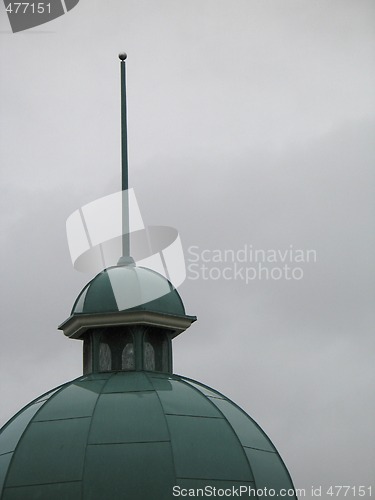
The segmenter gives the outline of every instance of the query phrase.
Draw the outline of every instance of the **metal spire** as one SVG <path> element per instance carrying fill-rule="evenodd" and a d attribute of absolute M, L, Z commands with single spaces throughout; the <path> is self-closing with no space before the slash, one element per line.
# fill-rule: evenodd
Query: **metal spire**
<path fill-rule="evenodd" d="M 118 260 L 118 265 L 125 265 L 134 264 L 134 260 L 130 255 L 130 245 L 129 222 L 129 209 L 128 186 L 128 158 L 127 135 L 127 121 L 126 98 L 126 68 L 125 61 L 127 57 L 127 53 L 120 53 L 119 55 L 121 71 L 121 136 L 122 158 L 122 257 Z"/>

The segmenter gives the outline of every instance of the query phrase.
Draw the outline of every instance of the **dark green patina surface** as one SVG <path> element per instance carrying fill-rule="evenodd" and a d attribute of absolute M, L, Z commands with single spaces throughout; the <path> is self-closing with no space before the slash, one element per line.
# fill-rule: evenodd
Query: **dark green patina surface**
<path fill-rule="evenodd" d="M 115 266 L 104 270 L 84 287 L 74 304 L 71 314 L 85 314 L 115 312 L 122 310 L 145 310 L 177 315 L 185 315 L 185 310 L 182 300 L 177 291 L 166 278 L 149 269 L 133 266 Z"/>
<path fill-rule="evenodd" d="M 150 372 L 111 372 L 83 376 L 48 393 L 21 410 L 0 432 L 0 488 L 2 500 L 92 500 L 115 499 L 144 500 L 166 500 L 174 498 L 171 489 L 176 485 L 185 488 L 196 488 L 208 485 L 225 488 L 247 485 L 256 488 L 294 488 L 289 475 L 277 451 L 269 439 L 256 423 L 236 405 L 219 393 L 197 382 L 179 376 Z"/>

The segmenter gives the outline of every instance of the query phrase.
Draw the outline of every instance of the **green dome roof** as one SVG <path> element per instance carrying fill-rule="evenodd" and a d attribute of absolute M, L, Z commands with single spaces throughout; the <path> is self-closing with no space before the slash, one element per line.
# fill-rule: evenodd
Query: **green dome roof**
<path fill-rule="evenodd" d="M 179 376 L 148 372 L 113 372 L 83 376 L 44 395 L 21 410 L 0 432 L 0 499 L 5 500 L 101 500 L 105 499 L 158 500 L 173 499 L 172 488 L 203 488 L 207 485 L 218 489 L 245 486 L 259 489 L 272 488 L 276 490 L 293 488 L 290 477 L 279 455 L 270 440 L 253 420 L 237 406 L 221 394 L 197 382 Z"/>
<path fill-rule="evenodd" d="M 157 272 L 145 268 L 130 265 L 112 267 L 105 269 L 86 285 L 79 295 L 72 309 L 71 315 L 115 312 L 127 310 L 144 310 L 177 315 L 185 315 L 184 305 L 177 291 L 169 281 Z"/>

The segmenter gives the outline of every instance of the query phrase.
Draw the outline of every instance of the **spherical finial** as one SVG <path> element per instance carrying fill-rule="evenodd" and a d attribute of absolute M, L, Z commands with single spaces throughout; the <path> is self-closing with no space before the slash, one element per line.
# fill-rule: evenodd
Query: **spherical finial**
<path fill-rule="evenodd" d="M 121 61 L 125 61 L 127 57 L 127 54 L 124 52 L 119 54 L 119 58 Z"/>

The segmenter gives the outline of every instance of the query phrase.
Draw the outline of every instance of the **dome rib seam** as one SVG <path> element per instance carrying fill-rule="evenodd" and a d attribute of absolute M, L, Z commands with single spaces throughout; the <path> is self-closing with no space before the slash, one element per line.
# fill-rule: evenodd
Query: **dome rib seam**
<path fill-rule="evenodd" d="M 200 394 L 200 396 L 205 397 L 214 408 L 221 414 L 223 419 L 226 421 L 232 432 L 235 438 L 239 444 L 241 449 L 249 468 L 251 474 L 253 478 L 254 487 L 257 491 L 256 484 L 256 480 L 251 466 L 250 461 L 238 436 L 230 422 L 225 416 L 223 412 L 211 401 L 209 396 L 205 396 L 199 389 L 192 385 L 188 383 L 189 378 L 185 380 L 184 377 L 181 377 L 181 381 L 187 385 L 188 385 L 196 392 Z M 227 397 L 223 397 L 223 399 L 228 401 L 232 403 Z M 191 380 L 194 383 L 198 385 L 201 383 Z"/>
<path fill-rule="evenodd" d="M 25 434 L 30 426 L 33 422 L 35 418 L 44 406 L 47 403 L 63 390 L 65 386 L 70 385 L 71 381 L 64 384 L 53 389 L 48 391 L 41 396 L 36 398 L 14 415 L 5 425 L 2 429 L 2 433 L 8 426 L 9 424 L 23 412 L 34 404 L 38 404 L 38 401 L 42 403 L 38 409 L 30 419 L 23 431 L 19 439 L 12 452 L 12 456 L 9 462 L 7 470 L 4 478 L 2 487 L 0 491 L 0 500 L 3 496 L 4 491 L 7 487 L 6 485 L 11 468 L 16 452 L 20 445 L 23 439 Z M 48 394 L 53 391 L 55 389 L 55 393 L 51 395 L 48 399 L 40 401 L 39 400 Z M 18 487 L 26 486 L 28 485 L 21 485 Z M 11 486 L 8 487 L 11 488 Z"/>
<path fill-rule="evenodd" d="M 260 448 L 250 446 L 246 445 L 241 445 L 245 448 L 247 448 L 255 450 L 264 452 L 269 453 L 277 454 L 277 452 L 275 451 L 267 450 Z"/>
<path fill-rule="evenodd" d="M 116 373 L 117 372 L 113 372 L 105 381 L 97 398 L 94 407 L 93 407 L 91 419 L 87 434 L 87 440 L 86 440 L 84 456 L 82 469 L 81 486 L 81 500 L 85 499 L 84 498 L 84 482 L 85 472 L 86 468 L 85 468 L 87 457 L 87 451 L 89 444 L 89 440 L 92 427 L 96 408 L 98 404 L 101 395 L 102 395 L 105 388 L 109 381 Z"/>
<path fill-rule="evenodd" d="M 153 383 L 152 378 L 147 372 L 143 372 L 146 378 L 152 386 L 158 399 L 160 405 L 167 430 L 169 438 L 171 456 L 172 458 L 173 469 L 174 473 L 174 477 L 177 478 L 177 474 L 175 460 L 173 448 L 172 444 L 172 440 L 170 430 L 164 409 L 163 405 L 159 396 L 158 392 L 155 387 Z"/>
<path fill-rule="evenodd" d="M 126 441 L 110 442 L 92 443 L 88 443 L 87 446 L 98 446 L 107 445 L 105 446 L 112 445 L 110 446 L 122 445 L 126 444 L 127 445 L 137 444 L 152 443 L 161 443 L 170 442 L 170 440 L 148 440 L 146 441 Z"/>
<path fill-rule="evenodd" d="M 285 463 L 280 454 L 271 440 L 267 434 L 263 430 L 259 424 L 238 405 L 234 402 L 214 389 L 202 383 L 186 377 L 179 377 L 183 380 L 191 381 L 194 384 L 204 387 L 211 392 L 215 392 L 224 400 L 228 401 L 248 418 L 254 423 L 254 424 L 261 432 L 273 449 L 273 451 L 267 450 L 258 449 L 258 451 L 264 452 L 273 453 L 278 457 L 294 490 L 294 484 L 289 471 Z M 244 452 L 252 474 L 254 478 L 254 485 L 256 490 L 256 480 L 249 460 L 246 453 Z M 242 448 L 257 449 L 251 447 L 245 446 L 240 443 Z M 228 422 L 228 423 L 234 432 L 233 426 Z M 211 396 L 207 396 L 207 400 L 211 398 Z M 295 494 L 294 498 L 298 500 L 297 496 Z M 200 390 L 193 386 L 198 392 Z M 220 409 L 217 407 L 220 413 L 222 413 Z M 235 434 L 238 440 L 239 439 L 236 433 Z M 220 399 L 219 397 L 215 399 Z"/>

